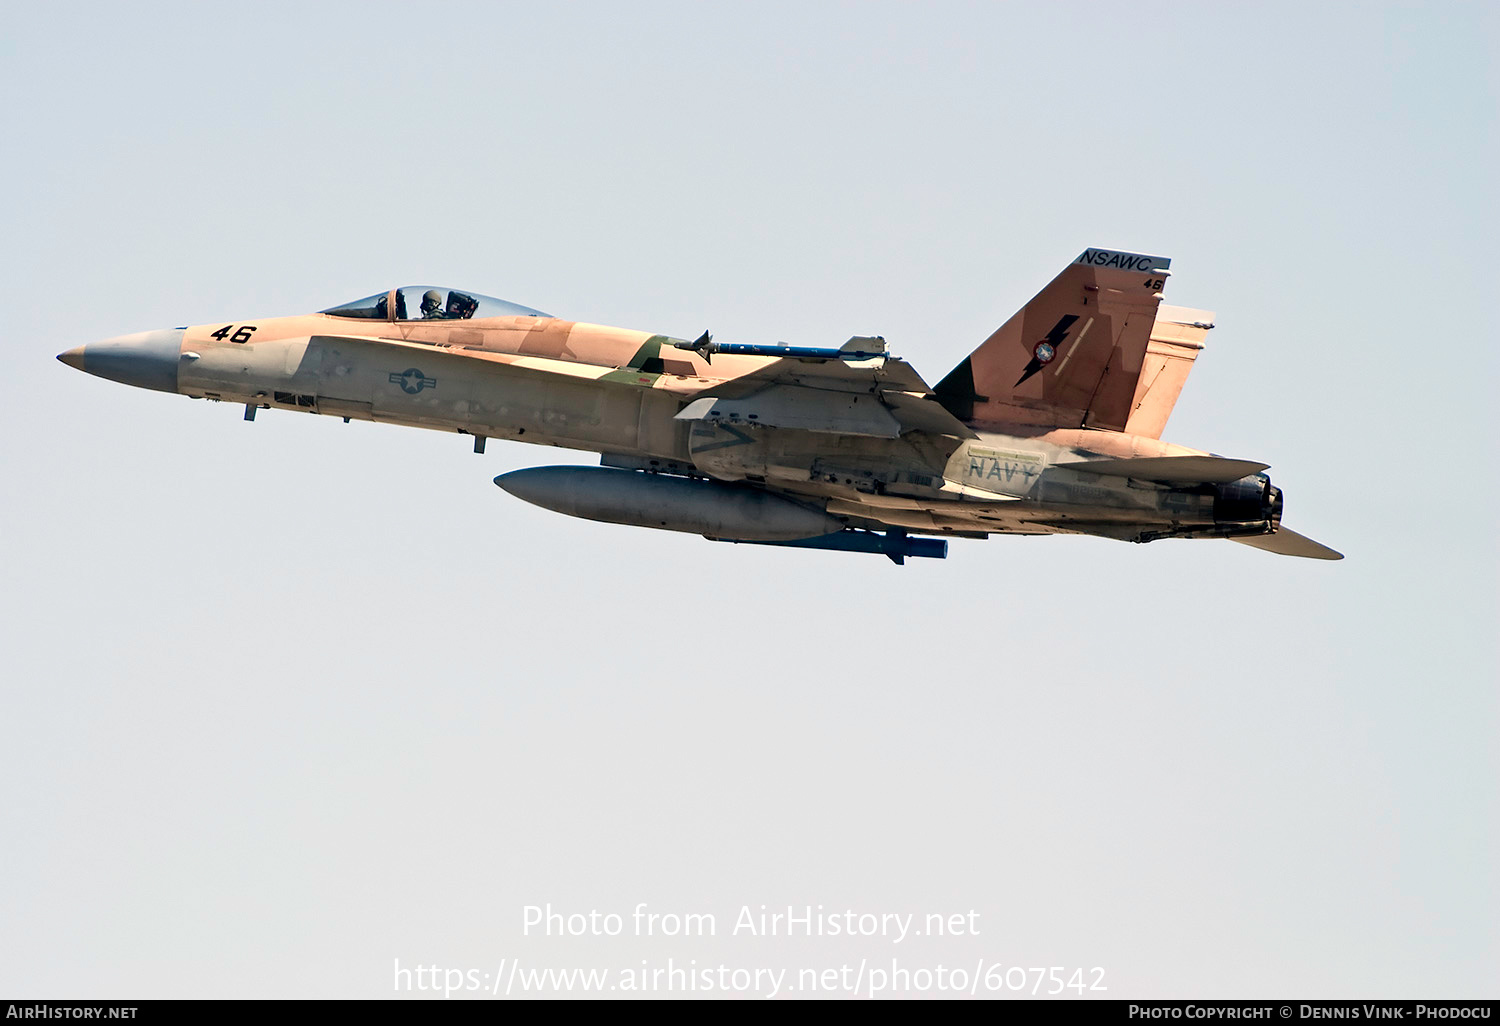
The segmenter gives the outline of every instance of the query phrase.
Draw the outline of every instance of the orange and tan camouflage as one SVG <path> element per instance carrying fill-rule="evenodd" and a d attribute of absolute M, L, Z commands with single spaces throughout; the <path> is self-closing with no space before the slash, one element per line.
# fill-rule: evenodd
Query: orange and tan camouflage
<path fill-rule="evenodd" d="M 315 314 L 235 320 L 125 336 L 71 349 L 58 357 L 68 365 L 115 381 L 245 406 L 247 420 L 262 409 L 324 414 L 467 434 L 481 453 L 488 438 L 598 451 L 603 467 L 536 467 L 500 476 L 495 483 L 530 502 L 589 519 L 698 533 L 720 540 L 877 552 L 893 558 L 946 555 L 946 537 L 1078 533 L 1141 542 L 1173 537 L 1226 538 L 1281 554 L 1337 559 L 1340 554 L 1280 526 L 1282 498 L 1258 462 L 1226 459 L 1159 439 L 1213 321 L 1211 313 L 1161 305 L 1169 259 L 1088 248 L 933 389 L 878 338 L 855 337 L 838 349 L 685 341 L 649 332 L 570 321 L 464 290 L 423 286 L 398 288 Z"/>

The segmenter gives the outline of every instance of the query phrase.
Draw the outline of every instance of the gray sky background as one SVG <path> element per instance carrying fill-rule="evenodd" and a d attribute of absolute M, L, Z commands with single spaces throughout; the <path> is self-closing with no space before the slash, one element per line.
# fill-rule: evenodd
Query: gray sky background
<path fill-rule="evenodd" d="M 0 994 L 44 997 L 391 996 L 394 967 L 604 966 L 836 967 L 844 963 L 1104 967 L 1108 997 L 1496 996 L 1500 989 L 1493 330 L 1496 13 L 1488 4 L 428 5 L 12 5 L 0 30 L 0 230 L 8 388 L 3 425 L 0 767 Z M 758 548 L 569 519 L 522 504 L 489 483 L 504 470 L 592 457 L 505 443 L 475 457 L 462 437 L 211 405 L 107 383 L 54 363 L 59 350 L 127 331 L 307 311 L 408 282 L 468 287 L 570 317 L 693 337 L 822 345 L 879 332 L 934 383 L 1086 245 L 1172 256 L 1167 302 L 1215 310 L 1219 318 L 1165 437 L 1272 466 L 1292 527 L 1348 553 L 1342 564 L 1285 559 L 1227 543 L 1124 544 L 1081 538 L 959 540 L 944 563 Z M 741 905 L 877 912 L 979 912 L 980 936 L 906 940 L 728 936 Z M 565 912 L 713 912 L 720 935 L 702 940 L 522 936 L 522 907 L 548 903 Z"/>

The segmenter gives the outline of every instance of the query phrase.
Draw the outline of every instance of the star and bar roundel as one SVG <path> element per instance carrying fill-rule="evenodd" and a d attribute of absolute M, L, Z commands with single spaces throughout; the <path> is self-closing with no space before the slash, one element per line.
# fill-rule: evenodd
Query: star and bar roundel
<path fill-rule="evenodd" d="M 399 385 L 404 392 L 415 395 L 421 392 L 426 388 L 436 388 L 437 382 L 435 378 L 427 377 L 418 368 L 410 368 L 402 372 L 394 372 L 390 374 L 388 379 L 390 383 Z"/>

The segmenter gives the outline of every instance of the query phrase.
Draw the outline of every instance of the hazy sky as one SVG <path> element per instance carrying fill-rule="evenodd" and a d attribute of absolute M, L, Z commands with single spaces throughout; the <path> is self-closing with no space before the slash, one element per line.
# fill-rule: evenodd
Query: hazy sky
<path fill-rule="evenodd" d="M 26 997 L 393 996 L 407 969 L 663 968 L 802 969 L 1102 966 L 1108 997 L 1496 997 L 1500 987 L 1493 331 L 1498 16 L 1492 4 L 301 4 L 11 6 L 0 29 L 0 261 L 11 381 L 3 425 L 0 746 L 0 993 Z M 307 311 L 416 281 L 470 288 L 569 317 L 692 337 L 823 345 L 880 333 L 934 383 L 1086 245 L 1172 256 L 1167 302 L 1218 312 L 1166 438 L 1271 465 L 1293 528 L 1348 553 L 1342 564 L 1289 559 L 1226 543 L 1024 538 L 953 542 L 946 562 L 741 546 L 570 519 L 520 503 L 490 484 L 498 472 L 592 456 L 499 442 L 477 457 L 461 436 L 237 408 L 131 389 L 56 364 L 61 349 L 128 331 Z M 766 937 L 730 933 L 741 907 L 966 915 L 978 936 Z M 623 915 L 621 937 L 548 938 L 523 930 L 526 906 Z M 713 913 L 713 938 L 637 937 L 629 913 Z"/>

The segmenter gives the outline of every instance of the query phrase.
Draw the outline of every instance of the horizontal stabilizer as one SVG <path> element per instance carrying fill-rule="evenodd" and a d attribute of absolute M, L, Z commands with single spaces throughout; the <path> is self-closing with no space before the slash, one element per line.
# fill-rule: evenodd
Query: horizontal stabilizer
<path fill-rule="evenodd" d="M 1166 483 L 1228 483 L 1268 469 L 1268 464 L 1258 462 L 1209 456 L 1171 456 L 1167 457 L 1105 460 L 1054 464 L 1055 468 L 1112 476 L 1126 477 Z"/>
<path fill-rule="evenodd" d="M 1284 527 L 1272 534 L 1231 538 L 1230 540 L 1274 553 L 1292 556 L 1328 560 L 1339 560 L 1344 558 L 1343 554 Z"/>

